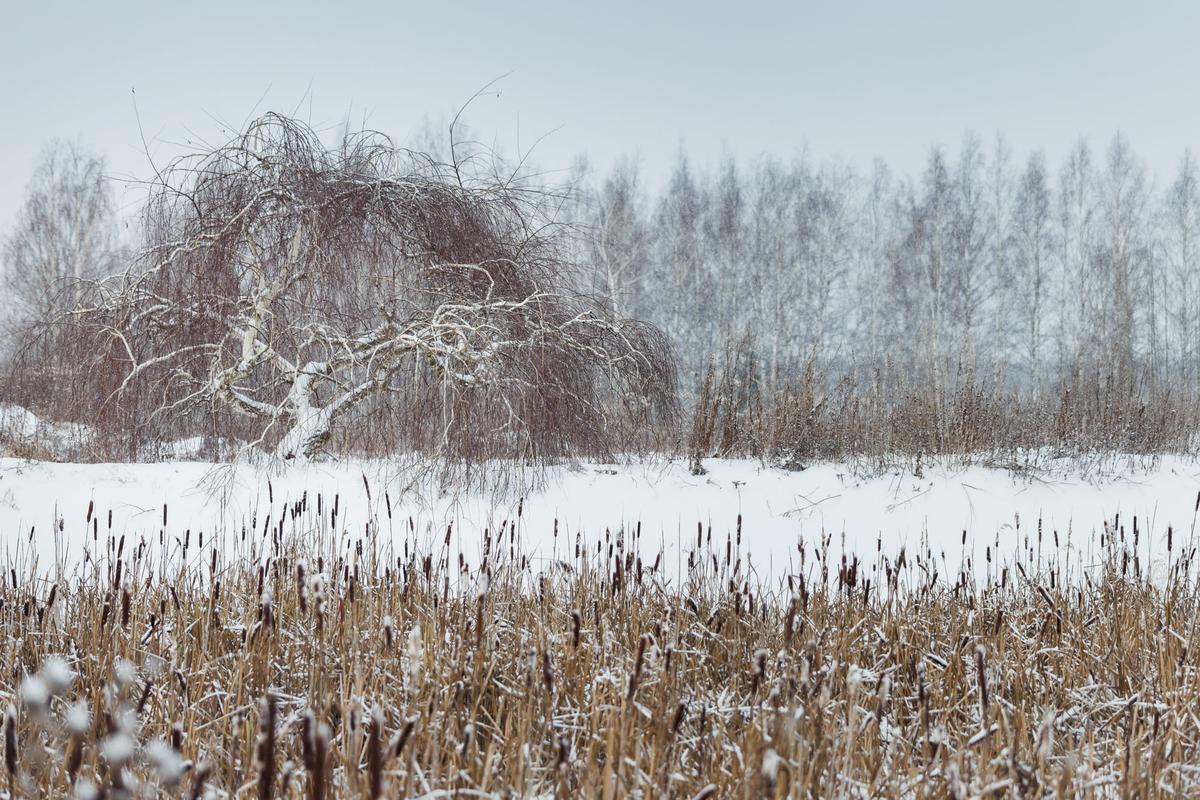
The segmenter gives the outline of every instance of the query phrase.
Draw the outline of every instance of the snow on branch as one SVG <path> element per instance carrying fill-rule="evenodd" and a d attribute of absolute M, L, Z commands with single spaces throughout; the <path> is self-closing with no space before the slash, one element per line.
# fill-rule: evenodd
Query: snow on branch
<path fill-rule="evenodd" d="M 576 290 L 557 229 L 544 211 L 544 196 L 503 179 L 464 175 L 463 164 L 444 165 L 366 131 L 330 147 L 303 123 L 269 113 L 225 145 L 181 159 L 164 172 L 146 208 L 147 249 L 135 269 L 98 283 L 86 295 L 96 301 L 73 312 L 117 352 L 126 372 L 114 396 L 154 386 L 155 414 L 182 414 L 207 404 L 234 410 L 260 423 L 259 441 L 271 440 L 281 458 L 311 459 L 325 450 L 339 420 L 349 414 L 370 414 L 389 404 L 408 446 L 462 456 L 549 455 L 577 449 L 602 450 L 617 427 L 646 414 L 672 414 L 675 394 L 673 355 L 660 332 L 648 324 L 614 318 L 593 295 Z"/>

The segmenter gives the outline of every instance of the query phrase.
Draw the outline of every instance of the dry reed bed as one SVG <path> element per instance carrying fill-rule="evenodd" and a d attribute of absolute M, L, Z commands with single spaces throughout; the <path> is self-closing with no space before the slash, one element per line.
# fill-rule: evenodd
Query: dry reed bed
<path fill-rule="evenodd" d="M 1036 471 L 1051 467 L 1056 459 L 1067 458 L 1078 472 L 1110 469 L 1129 456 L 1154 457 L 1171 453 L 1200 454 L 1200 395 L 1194 387 L 1156 382 L 1134 370 L 1073 369 L 1052 384 L 1018 390 L 1001 371 L 985 374 L 962 368 L 946 379 L 935 364 L 913 371 L 888 366 L 837 371 L 819 368 L 812 360 L 771 389 L 757 374 L 755 354 L 749 342 L 729 346 L 722 362 L 713 361 L 699 385 L 684 446 L 697 473 L 704 458 L 715 456 L 752 456 L 795 469 L 815 460 L 851 461 L 864 474 L 878 474 L 898 467 L 919 471 L 928 459 L 997 466 L 1020 471 Z"/>
<path fill-rule="evenodd" d="M 610 532 L 591 540 L 556 535 L 558 559 L 535 560 L 522 553 L 519 526 L 507 523 L 478 537 L 413 531 L 410 523 L 387 520 L 356 535 L 337 532 L 338 505 L 319 500 L 286 504 L 217 553 L 211 538 L 165 526 L 154 543 L 103 534 L 104 522 L 87 510 L 94 552 L 71 578 L 16 559 L 5 572 L 0 599 L 0 699 L 6 707 L 4 751 L 8 796 L 205 797 L 751 797 L 1186 796 L 1200 788 L 1198 594 L 1190 537 L 1172 535 L 1151 582 L 1143 532 L 1112 520 L 1095 563 L 1072 568 L 1040 554 L 1052 533 L 1026 531 L 999 549 L 1020 553 L 1013 560 L 948 569 L 940 553 L 879 550 L 869 563 L 831 553 L 829 538 L 798 547 L 794 573 L 777 587 L 759 586 L 743 563 L 743 533 L 697 528 L 682 582 L 664 579 L 664 565 L 637 559 L 639 531 Z"/>

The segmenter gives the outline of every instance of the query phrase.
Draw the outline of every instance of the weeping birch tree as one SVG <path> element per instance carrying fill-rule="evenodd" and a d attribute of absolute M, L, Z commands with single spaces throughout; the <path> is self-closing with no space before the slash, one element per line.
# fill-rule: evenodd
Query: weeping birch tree
<path fill-rule="evenodd" d="M 370 132 L 352 134 L 331 148 L 303 123 L 273 114 L 261 117 L 228 144 L 180 159 L 162 174 L 147 207 L 148 250 L 139 267 L 97 285 L 98 303 L 77 310 L 99 340 L 109 343 L 126 369 L 118 394 L 134 389 L 161 398 L 153 414 L 180 414 L 198 405 L 218 405 L 258 421 L 259 436 L 280 458 L 311 459 L 322 453 L 338 423 L 392 403 L 411 447 L 476 458 L 510 455 L 536 457 L 604 446 L 625 419 L 670 412 L 674 393 L 674 365 L 666 342 L 653 326 L 614 317 L 594 296 L 572 290 L 555 225 L 544 215 L 545 196 L 476 170 L 466 157 L 444 164 Z"/>

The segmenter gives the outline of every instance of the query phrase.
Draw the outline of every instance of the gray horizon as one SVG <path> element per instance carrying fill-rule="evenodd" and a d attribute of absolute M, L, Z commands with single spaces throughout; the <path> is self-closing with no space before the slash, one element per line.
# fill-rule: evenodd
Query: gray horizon
<path fill-rule="evenodd" d="M 153 166 L 266 110 L 294 112 L 316 126 L 333 129 L 347 119 L 405 140 L 431 125 L 438 129 L 481 87 L 500 79 L 472 103 L 466 118 L 480 138 L 511 154 L 539 141 L 532 158 L 544 169 L 566 171 L 581 154 L 600 172 L 625 153 L 638 156 L 651 183 L 660 182 L 681 148 L 702 164 L 728 153 L 742 159 L 768 154 L 786 158 L 800 151 L 862 167 L 878 156 L 903 174 L 916 174 L 933 145 L 954 151 L 968 131 L 987 142 L 1002 133 L 1017 156 L 1042 149 L 1053 162 L 1082 137 L 1101 150 L 1117 131 L 1127 136 L 1153 177 L 1169 180 L 1184 152 L 1200 139 L 1200 103 L 1189 101 L 1200 58 L 1191 45 L 1200 24 L 1200 5 L 1161 1 L 1131 14 L 1127 4 L 1067 2 L 1050 7 L 1024 0 L 988 10 L 924 0 L 904 5 L 868 1 L 840 6 L 743 4 L 734 11 L 713 3 L 665 3 L 647 7 L 624 0 L 587 9 L 534 1 L 509 9 L 474 1 L 447 10 L 406 4 L 361 4 L 329 14 L 324 6 L 304 0 L 285 6 L 208 2 L 203 14 L 131 1 L 63 10 L 29 4 L 9 8 L 0 44 L 0 94 L 7 122 L 0 158 L 0 231 L 11 227 L 40 151 L 53 139 L 74 139 L 107 158 L 109 174 L 121 181 L 147 179 Z M 117 192 L 126 213 L 139 202 L 136 187 Z"/>

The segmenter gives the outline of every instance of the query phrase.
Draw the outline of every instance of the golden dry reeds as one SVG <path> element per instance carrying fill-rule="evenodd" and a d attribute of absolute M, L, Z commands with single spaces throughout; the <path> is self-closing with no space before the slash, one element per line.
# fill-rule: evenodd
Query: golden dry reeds
<path fill-rule="evenodd" d="M 273 521 L 222 554 L 163 532 L 160 546 L 103 536 L 74 577 L 52 580 L 28 563 L 10 563 L 0 593 L 0 697 L 6 705 L 5 767 L 10 796 L 336 797 L 965 797 L 1186 796 L 1200 788 L 1198 589 L 1193 546 L 1172 531 L 1166 553 L 1149 552 L 1142 528 L 1111 520 L 1090 561 L 1069 566 L 1027 541 L 1013 541 L 1010 560 L 989 546 L 985 564 L 953 563 L 927 549 L 891 552 L 882 542 L 872 558 L 830 552 L 830 536 L 800 546 L 792 571 L 768 586 L 755 579 L 734 550 L 699 529 L 682 574 L 671 576 L 638 558 L 634 532 L 610 532 L 556 558 L 534 559 L 521 551 L 522 532 L 509 523 L 467 546 L 457 534 L 393 543 L 372 525 L 359 536 Z M 304 521 L 302 502 L 274 518 Z M 485 554 L 473 564 L 463 551 Z"/>

